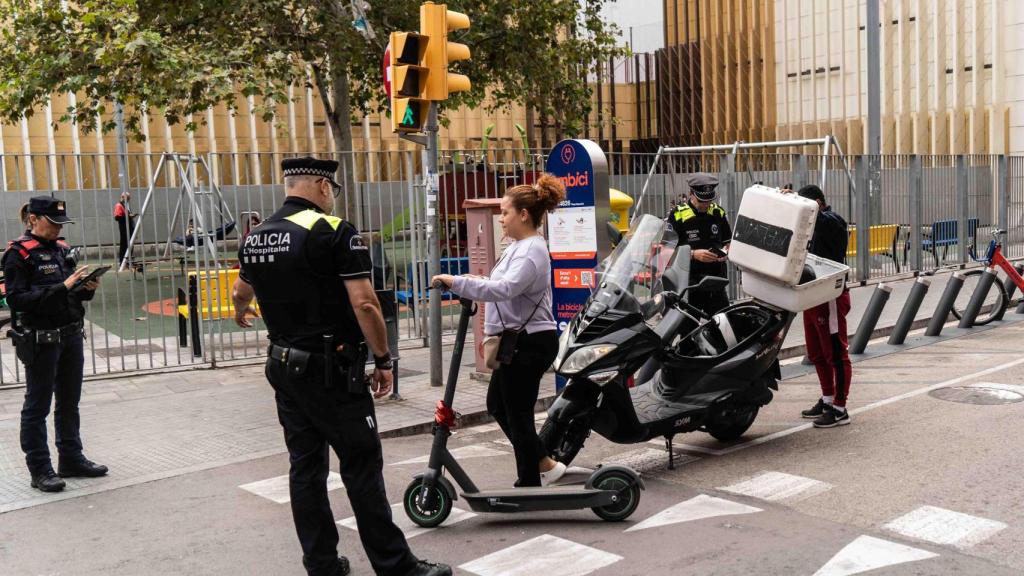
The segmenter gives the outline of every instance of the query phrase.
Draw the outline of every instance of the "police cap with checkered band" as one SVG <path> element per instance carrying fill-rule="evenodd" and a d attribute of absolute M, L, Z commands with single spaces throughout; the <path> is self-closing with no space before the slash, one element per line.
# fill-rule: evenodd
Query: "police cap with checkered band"
<path fill-rule="evenodd" d="M 706 202 L 714 200 L 717 196 L 716 188 L 719 182 L 717 177 L 711 174 L 702 172 L 698 172 L 691 175 L 688 180 L 691 192 L 698 200 Z"/>
<path fill-rule="evenodd" d="M 281 165 L 283 176 L 300 176 L 305 175 L 322 177 L 327 179 L 333 186 L 337 187 L 341 186 L 333 180 L 339 165 L 338 161 L 320 159 L 308 156 L 304 157 L 292 158 L 283 159 Z"/>
<path fill-rule="evenodd" d="M 43 216 L 55 224 L 62 225 L 69 224 L 73 224 L 74 220 L 70 219 L 67 214 L 65 201 L 48 196 L 37 196 L 31 198 L 28 207 L 28 213 Z"/>

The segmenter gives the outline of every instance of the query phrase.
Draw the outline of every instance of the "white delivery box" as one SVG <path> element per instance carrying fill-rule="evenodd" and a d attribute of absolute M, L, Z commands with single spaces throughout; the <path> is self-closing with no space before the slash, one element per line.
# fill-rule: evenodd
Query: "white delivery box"
<path fill-rule="evenodd" d="M 849 268 L 845 265 L 810 254 L 806 258 L 806 265 L 814 271 L 815 279 L 799 285 L 790 285 L 750 270 L 742 270 L 742 288 L 745 293 L 755 299 L 794 313 L 803 311 L 837 298 L 843 291 Z"/>
<path fill-rule="evenodd" d="M 746 189 L 742 197 L 733 230 L 733 236 L 729 251 L 729 260 L 745 273 L 752 272 L 784 284 L 795 285 L 799 282 L 812 236 L 818 211 L 818 203 L 794 194 L 782 194 L 777 189 L 756 185 Z"/>

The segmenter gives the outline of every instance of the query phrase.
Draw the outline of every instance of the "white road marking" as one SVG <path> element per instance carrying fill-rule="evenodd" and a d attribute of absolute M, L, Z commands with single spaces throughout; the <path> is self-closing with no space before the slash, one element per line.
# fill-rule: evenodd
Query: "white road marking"
<path fill-rule="evenodd" d="M 280 504 L 290 503 L 289 484 L 289 475 L 284 475 L 251 483 L 240 485 L 239 488 L 261 497 L 265 498 Z M 331 491 L 344 488 L 340 475 L 336 472 L 329 472 L 327 482 L 327 490 Z"/>
<path fill-rule="evenodd" d="M 392 517 L 395 524 L 400 528 L 407 539 L 438 529 L 438 528 L 426 528 L 418 526 L 410 520 L 405 512 L 402 503 L 392 504 Z M 476 516 L 475 513 L 455 507 L 453 507 L 449 517 L 445 521 L 439 528 L 447 527 Z M 358 531 L 358 526 L 354 516 L 336 522 L 338 525 L 353 530 Z"/>
<path fill-rule="evenodd" d="M 865 572 L 892 565 L 923 560 L 939 556 L 938 554 L 869 536 L 862 535 L 846 546 L 813 575 L 816 576 L 846 576 Z"/>
<path fill-rule="evenodd" d="M 496 450 L 480 444 L 476 444 L 452 449 L 451 454 L 457 459 L 487 457 L 498 456 L 507 454 L 507 452 Z M 426 464 L 429 460 L 429 455 L 426 455 L 390 464 L 392 466 L 415 464 Z"/>
<path fill-rule="evenodd" d="M 668 508 L 632 527 L 625 531 L 628 532 L 721 516 L 747 514 L 761 512 L 762 509 L 723 499 L 702 494 Z"/>
<path fill-rule="evenodd" d="M 749 496 L 768 501 L 793 500 L 802 500 L 820 494 L 831 489 L 833 485 L 810 478 L 773 471 L 767 471 L 740 483 L 718 488 L 724 491 Z"/>
<path fill-rule="evenodd" d="M 851 416 L 872 410 L 906 399 L 927 393 L 936 389 L 960 384 L 969 380 L 1005 370 L 1019 365 L 1024 364 L 1024 357 L 983 370 L 941 382 L 917 389 L 850 410 Z M 808 423 L 756 438 L 744 443 L 720 450 L 718 455 L 725 455 L 758 445 L 764 444 L 813 427 L 813 423 Z"/>
<path fill-rule="evenodd" d="M 622 560 L 621 556 L 550 535 L 545 534 L 458 566 L 463 570 L 482 576 L 534 576 L 541 574 L 564 576 L 584 576 L 594 571 Z"/>
<path fill-rule="evenodd" d="M 888 530 L 906 536 L 942 545 L 947 545 L 962 549 L 966 549 L 987 539 L 1007 527 L 1005 523 L 931 506 L 923 506 L 882 526 Z"/>
<path fill-rule="evenodd" d="M 645 448 L 640 448 L 632 450 L 603 459 L 608 465 L 620 465 L 629 467 L 638 472 L 646 472 L 658 468 L 667 468 L 669 460 L 667 451 L 663 449 Z M 674 460 L 677 466 L 697 461 L 699 457 L 676 452 Z"/>
<path fill-rule="evenodd" d="M 513 446 L 511 441 L 507 439 L 499 439 L 491 441 L 496 444 L 501 445 L 508 447 L 512 447 Z"/>
<path fill-rule="evenodd" d="M 724 454 L 723 449 L 718 449 L 697 445 L 693 445 L 684 443 L 674 442 L 673 445 L 674 449 L 690 452 L 695 452 L 712 455 L 719 456 Z M 648 441 L 647 443 L 664 447 L 665 445 L 665 439 L 657 438 Z"/>

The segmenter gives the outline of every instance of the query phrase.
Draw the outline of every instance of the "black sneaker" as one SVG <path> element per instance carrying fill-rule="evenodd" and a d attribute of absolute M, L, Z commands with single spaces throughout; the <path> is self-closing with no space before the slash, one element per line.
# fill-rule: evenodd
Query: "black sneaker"
<path fill-rule="evenodd" d="M 448 565 L 437 563 L 431 563 L 423 560 L 419 560 L 415 567 L 406 576 L 452 576 L 452 570 Z"/>
<path fill-rule="evenodd" d="M 828 428 L 846 425 L 850 424 L 850 417 L 847 410 L 839 411 L 833 407 L 829 406 L 822 415 L 813 421 L 814 428 Z"/>
<path fill-rule="evenodd" d="M 826 409 L 829 405 L 825 403 L 823 399 L 819 398 L 818 402 L 811 408 L 807 410 L 803 410 L 800 415 L 804 418 L 817 418 L 821 416 L 825 413 Z"/>
<path fill-rule="evenodd" d="M 70 462 L 61 461 L 58 466 L 58 472 L 61 477 L 98 477 L 105 476 L 108 472 L 107 466 L 97 464 L 87 459 L 83 458 L 81 460 Z"/>
<path fill-rule="evenodd" d="M 348 576 L 351 570 L 349 560 L 344 556 L 339 556 L 336 566 L 335 570 L 331 576 Z"/>
<path fill-rule="evenodd" d="M 42 472 L 32 475 L 31 486 L 44 492 L 60 492 L 65 488 L 66 484 L 50 467 Z"/>

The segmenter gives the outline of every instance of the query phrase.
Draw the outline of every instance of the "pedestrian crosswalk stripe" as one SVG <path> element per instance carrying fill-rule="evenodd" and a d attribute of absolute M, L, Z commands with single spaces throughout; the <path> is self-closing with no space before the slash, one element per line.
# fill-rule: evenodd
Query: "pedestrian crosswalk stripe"
<path fill-rule="evenodd" d="M 463 570 L 481 576 L 529 576 L 546 575 L 569 576 L 583 576 L 622 560 L 620 556 L 568 540 L 546 534 L 520 543 L 459 566 Z"/>
<path fill-rule="evenodd" d="M 814 576 L 849 576 L 888 566 L 934 558 L 939 554 L 868 536 L 862 535 L 846 546 L 826 563 L 822 568 L 815 572 Z"/>
<path fill-rule="evenodd" d="M 507 452 L 490 448 L 484 445 L 478 444 L 475 444 L 457 448 L 451 450 L 451 454 L 457 459 L 464 458 L 473 458 L 499 456 L 507 454 Z M 429 455 L 422 456 L 390 464 L 393 466 L 415 464 L 426 464 L 429 460 Z"/>
<path fill-rule="evenodd" d="M 1005 523 L 932 506 L 923 506 L 884 525 L 884 529 L 909 537 L 942 545 L 948 545 L 963 549 L 973 546 L 989 538 L 1007 527 Z"/>
<path fill-rule="evenodd" d="M 407 540 L 420 535 L 437 529 L 439 528 L 426 528 L 418 526 L 410 520 L 405 512 L 402 503 L 392 504 L 392 517 L 394 522 L 402 531 Z M 441 526 L 442 529 L 476 516 L 475 513 L 461 509 L 457 507 L 453 507 L 450 515 Z M 358 531 L 358 526 L 354 516 L 337 521 L 337 525 L 347 528 Z"/>
<path fill-rule="evenodd" d="M 239 488 L 256 495 L 280 504 L 290 503 L 289 484 L 289 475 L 284 475 L 238 486 Z M 336 471 L 328 473 L 327 486 L 328 491 L 345 488 L 340 476 Z"/>
<path fill-rule="evenodd" d="M 752 478 L 736 484 L 718 488 L 724 491 L 756 498 L 768 501 L 794 500 L 802 500 L 822 493 L 831 489 L 831 484 L 808 478 L 775 471 L 765 471 Z"/>
<path fill-rule="evenodd" d="M 628 532 L 721 516 L 761 513 L 762 509 L 702 494 L 675 505 L 657 514 L 626 530 Z"/>

